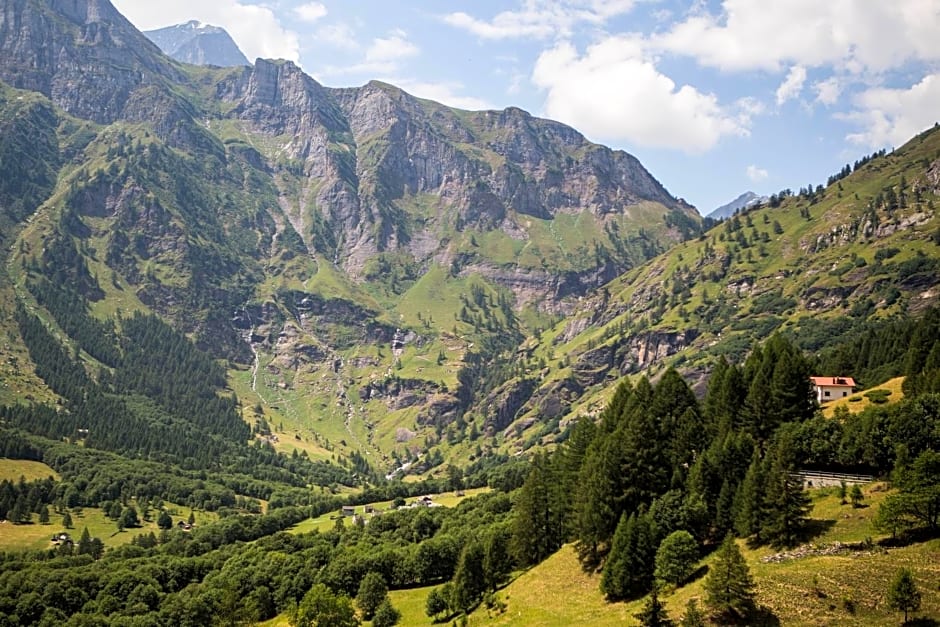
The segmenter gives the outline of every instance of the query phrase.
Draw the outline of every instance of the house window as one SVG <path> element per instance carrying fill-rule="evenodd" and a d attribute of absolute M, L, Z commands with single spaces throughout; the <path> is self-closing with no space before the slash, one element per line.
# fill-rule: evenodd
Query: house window
<path fill-rule="evenodd" d="M 830 392 L 831 391 L 827 390 L 823 392 L 825 397 L 829 397 L 830 396 Z"/>
<path fill-rule="evenodd" d="M 845 391 L 844 390 L 842 394 L 843 398 L 847 396 L 847 392 Z"/>

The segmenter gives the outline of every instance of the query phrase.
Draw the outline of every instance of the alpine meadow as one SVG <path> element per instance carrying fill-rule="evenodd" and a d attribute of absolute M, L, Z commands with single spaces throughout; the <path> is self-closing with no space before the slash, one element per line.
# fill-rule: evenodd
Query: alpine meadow
<path fill-rule="evenodd" d="M 416 96 L 386 80 L 339 88 L 322 85 L 291 60 L 246 59 L 227 31 L 195 21 L 143 33 L 106 0 L 0 0 L 0 627 L 329 626 L 362 625 L 937 625 L 940 620 L 940 178 L 940 126 L 933 124 L 893 149 L 860 150 L 839 170 L 746 202 L 713 219 L 666 189 L 632 154 L 591 141 L 572 127 L 517 108 L 466 110 Z"/>

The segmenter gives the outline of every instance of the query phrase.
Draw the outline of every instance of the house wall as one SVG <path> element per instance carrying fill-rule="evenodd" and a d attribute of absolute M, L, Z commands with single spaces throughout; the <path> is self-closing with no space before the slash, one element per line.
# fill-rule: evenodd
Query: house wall
<path fill-rule="evenodd" d="M 815 386 L 817 398 L 817 400 L 820 404 L 846 397 L 852 394 L 853 388 L 849 386 Z"/>

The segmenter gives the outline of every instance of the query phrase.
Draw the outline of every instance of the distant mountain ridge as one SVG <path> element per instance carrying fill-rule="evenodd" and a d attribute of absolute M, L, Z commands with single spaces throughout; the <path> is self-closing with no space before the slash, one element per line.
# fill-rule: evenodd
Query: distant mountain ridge
<path fill-rule="evenodd" d="M 705 216 L 714 219 L 724 219 L 733 216 L 735 212 L 743 208 L 752 206 L 758 203 L 765 202 L 769 199 L 764 196 L 760 196 L 751 191 L 747 191 L 728 203 L 717 208 Z"/>
<path fill-rule="evenodd" d="M 167 55 L 181 62 L 197 65 L 210 65 L 224 67 L 246 66 L 251 64 L 225 29 L 220 27 L 204 24 L 195 20 L 185 23 L 142 32 Z"/>

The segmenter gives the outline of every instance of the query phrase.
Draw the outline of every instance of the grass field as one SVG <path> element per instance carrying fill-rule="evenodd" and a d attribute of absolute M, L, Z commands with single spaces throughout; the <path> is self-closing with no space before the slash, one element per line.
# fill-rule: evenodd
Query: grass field
<path fill-rule="evenodd" d="M 33 524 L 19 525 L 4 523 L 0 527 L 0 550 L 12 551 L 46 549 L 54 546 L 50 541 L 51 534 L 66 531 L 77 541 L 86 526 L 91 536 L 100 538 L 108 548 L 128 543 L 138 534 L 159 531 L 155 522 L 144 522 L 142 527 L 118 532 L 116 523 L 105 515 L 102 510 L 95 508 L 85 508 L 79 513 L 71 513 L 73 524 L 72 529 L 65 529 L 62 524 L 62 516 L 50 511 L 50 524 L 39 524 L 37 515 L 33 516 Z"/>
<path fill-rule="evenodd" d="M 86 526 L 91 536 L 100 538 L 106 547 L 114 547 L 129 543 L 135 536 L 152 532 L 159 535 L 159 530 L 156 524 L 156 511 L 151 517 L 151 521 L 144 521 L 141 515 L 141 527 L 118 531 L 115 521 L 107 517 L 100 508 L 84 508 L 70 512 L 73 524 L 71 529 L 64 529 L 61 516 L 50 509 L 50 524 L 39 524 L 37 514 L 32 516 L 32 524 L 14 525 L 8 522 L 0 523 L 0 551 L 40 550 L 54 547 L 50 540 L 53 533 L 67 532 L 77 541 Z M 187 508 L 167 504 L 166 509 L 172 516 L 174 521 L 187 518 L 191 510 Z M 197 511 L 194 516 L 197 525 L 206 524 L 218 519 L 214 513 Z"/>
<path fill-rule="evenodd" d="M 5 480 L 16 482 L 22 477 L 28 482 L 52 476 L 57 481 L 59 478 L 58 474 L 50 467 L 40 462 L 25 460 L 19 460 L 0 458 L 0 481 Z"/>
<path fill-rule="evenodd" d="M 330 530 L 335 525 L 339 515 L 339 511 L 332 511 L 315 518 L 305 520 L 290 528 L 288 532 L 297 535 L 314 531 L 324 532 Z M 434 502 L 445 507 L 454 507 L 465 499 L 488 491 L 490 488 L 479 488 L 465 491 L 461 497 L 452 492 L 433 495 Z M 391 506 L 392 500 L 368 504 L 380 512 L 386 510 Z M 364 516 L 366 505 L 355 506 L 355 513 Z M 415 499 L 405 499 L 410 503 Z"/>
<path fill-rule="evenodd" d="M 873 404 L 869 397 L 865 396 L 866 393 L 875 390 L 886 390 L 891 393 L 887 396 L 886 402 L 889 404 L 898 402 L 904 398 L 902 387 L 905 377 L 897 377 L 873 388 L 856 392 L 848 397 L 836 400 L 830 403 L 825 404 L 822 409 L 824 416 L 828 417 L 832 417 L 837 407 L 846 407 L 850 413 L 859 413 L 869 406 Z"/>

